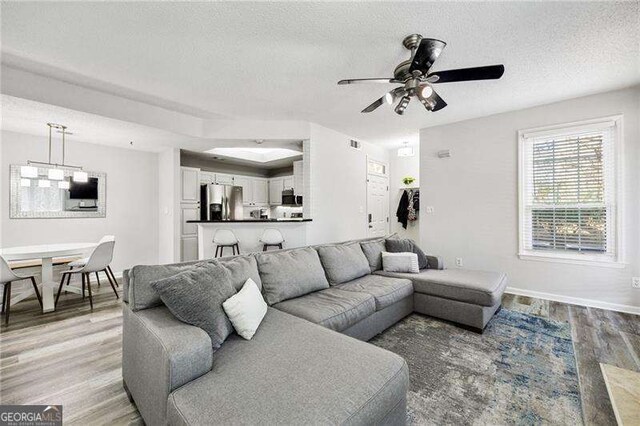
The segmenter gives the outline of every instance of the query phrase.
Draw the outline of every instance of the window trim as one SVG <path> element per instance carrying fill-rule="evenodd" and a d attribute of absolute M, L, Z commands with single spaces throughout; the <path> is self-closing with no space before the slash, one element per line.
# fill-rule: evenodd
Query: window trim
<path fill-rule="evenodd" d="M 527 260 L 619 268 L 625 267 L 624 232 L 624 210 L 623 205 L 624 183 L 622 178 L 624 165 L 623 146 L 623 114 L 561 124 L 518 130 L 518 181 L 517 185 L 518 195 L 518 257 L 522 260 Z M 570 132 L 573 130 L 596 129 L 610 126 L 614 125 L 614 134 L 613 147 L 615 163 L 614 177 L 616 186 L 615 191 L 616 208 L 615 245 L 615 254 L 613 258 L 602 255 L 578 254 L 529 250 L 525 249 L 524 227 L 526 210 L 525 206 L 524 175 L 526 166 L 525 151 L 526 139 L 530 138 Z"/>

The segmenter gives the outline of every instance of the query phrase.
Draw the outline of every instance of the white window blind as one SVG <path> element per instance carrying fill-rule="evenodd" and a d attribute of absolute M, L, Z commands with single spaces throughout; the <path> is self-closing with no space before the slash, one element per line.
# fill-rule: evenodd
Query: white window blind
<path fill-rule="evenodd" d="M 521 134 L 521 169 L 520 180 L 521 202 L 521 254 L 543 254 L 549 257 L 558 257 L 615 261 L 617 256 L 617 234 L 616 147 L 616 121 L 610 121 L 574 126 L 567 128 Z"/>

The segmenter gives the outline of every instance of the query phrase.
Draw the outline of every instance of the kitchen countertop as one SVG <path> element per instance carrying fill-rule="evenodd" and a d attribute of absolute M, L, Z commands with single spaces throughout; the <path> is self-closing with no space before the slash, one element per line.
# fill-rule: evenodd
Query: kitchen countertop
<path fill-rule="evenodd" d="M 188 220 L 187 223 L 292 223 L 309 222 L 313 220 L 311 219 L 282 218 L 284 219 L 250 219 L 228 220 Z"/>

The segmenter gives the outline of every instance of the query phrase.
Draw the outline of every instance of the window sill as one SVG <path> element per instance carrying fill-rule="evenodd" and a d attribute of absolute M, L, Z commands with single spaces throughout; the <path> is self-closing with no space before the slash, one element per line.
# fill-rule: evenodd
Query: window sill
<path fill-rule="evenodd" d="M 534 253 L 519 253 L 518 256 L 521 260 L 526 260 L 546 262 L 561 263 L 568 264 L 589 266 L 611 268 L 620 269 L 625 268 L 627 264 L 618 260 L 608 260 L 593 258 L 564 257 L 556 254 Z"/>

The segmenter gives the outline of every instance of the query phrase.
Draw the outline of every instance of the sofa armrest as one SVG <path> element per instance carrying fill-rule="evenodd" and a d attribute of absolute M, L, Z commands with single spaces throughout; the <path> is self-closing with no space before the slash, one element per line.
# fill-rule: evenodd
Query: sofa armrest
<path fill-rule="evenodd" d="M 133 312 L 126 304 L 123 308 L 123 356 L 122 369 L 124 382 L 147 424 L 165 424 L 167 399 L 171 392 L 181 386 L 209 372 L 212 367 L 213 350 L 210 337 L 200 328 L 183 323 L 174 317 L 165 306 Z"/>
<path fill-rule="evenodd" d="M 427 255 L 428 267 L 428 269 L 434 269 L 443 270 L 444 268 L 444 263 L 442 258 L 437 256 Z"/>

